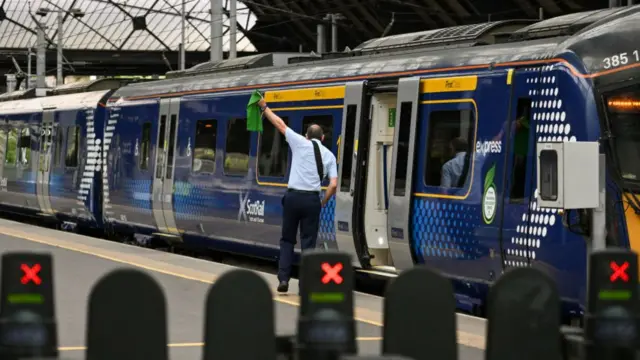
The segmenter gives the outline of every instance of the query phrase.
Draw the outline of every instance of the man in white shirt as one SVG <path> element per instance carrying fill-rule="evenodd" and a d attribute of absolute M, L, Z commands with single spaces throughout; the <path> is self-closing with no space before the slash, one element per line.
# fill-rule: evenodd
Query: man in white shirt
<path fill-rule="evenodd" d="M 283 213 L 282 236 L 280 242 L 280 252 L 278 277 L 279 283 L 277 292 L 288 292 L 292 262 L 298 229 L 300 225 L 301 249 L 315 249 L 319 227 L 321 207 L 325 206 L 335 193 L 337 186 L 337 164 L 336 159 L 332 152 L 321 144 L 324 139 L 322 128 L 316 124 L 309 125 L 305 138 L 289 128 L 280 117 L 274 114 L 267 106 L 263 98 L 258 104 L 261 108 L 265 117 L 273 124 L 275 128 L 285 136 L 293 155 L 287 191 L 283 199 Z M 327 174 L 330 182 L 322 200 L 320 200 L 321 188 L 321 179 Z"/>

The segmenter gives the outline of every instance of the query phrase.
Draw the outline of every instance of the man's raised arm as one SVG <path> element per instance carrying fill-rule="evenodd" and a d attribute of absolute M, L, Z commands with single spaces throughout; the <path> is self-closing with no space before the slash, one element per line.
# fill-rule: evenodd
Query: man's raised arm
<path fill-rule="evenodd" d="M 264 116 L 271 122 L 278 131 L 285 135 L 286 130 L 287 126 L 283 120 L 267 107 L 266 102 L 263 97 L 258 103 L 263 112 Z"/>

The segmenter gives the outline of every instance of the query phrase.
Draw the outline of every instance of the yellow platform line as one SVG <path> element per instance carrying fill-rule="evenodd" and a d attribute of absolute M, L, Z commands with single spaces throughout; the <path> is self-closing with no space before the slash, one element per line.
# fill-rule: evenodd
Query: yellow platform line
<path fill-rule="evenodd" d="M 196 347 L 200 347 L 204 346 L 204 342 L 195 342 L 193 343 L 171 343 L 166 345 L 170 348 L 179 348 Z M 64 347 L 59 347 L 58 350 L 61 351 L 82 351 L 86 350 L 86 346 L 66 346 Z M 357 337 L 356 340 L 361 342 L 368 341 L 381 341 L 383 337 Z"/>
<path fill-rule="evenodd" d="M 150 271 L 185 279 L 208 284 L 213 284 L 218 275 L 208 274 L 208 279 L 187 275 L 183 273 L 171 271 L 112 256 L 97 252 L 93 249 L 89 250 L 78 247 L 78 245 L 83 245 L 87 247 L 91 247 L 91 245 L 79 244 L 73 246 L 51 241 L 57 241 L 44 235 L 29 233 L 9 228 L 5 226 L 0 226 L 0 234 L 2 234 L 46 245 L 80 253 L 127 265 Z M 458 343 L 467 346 L 485 350 L 485 337 L 474 334 L 465 332 L 458 330 L 457 335 Z M 379 327 L 384 326 L 381 322 L 361 317 L 368 313 L 375 316 L 371 317 L 381 317 L 378 313 L 372 310 L 364 309 L 356 307 L 354 310 L 354 320 L 363 323 Z M 293 306 L 300 307 L 300 302 L 289 298 L 299 298 L 296 296 L 288 295 L 274 296 L 273 301 Z M 13 223 L 24 226 L 24 224 L 11 221 Z M 239 268 L 229 265 L 225 265 L 231 268 Z M 44 230 L 57 231 L 48 229 L 41 228 Z M 205 271 L 195 270 L 197 272 L 203 272 Z"/>

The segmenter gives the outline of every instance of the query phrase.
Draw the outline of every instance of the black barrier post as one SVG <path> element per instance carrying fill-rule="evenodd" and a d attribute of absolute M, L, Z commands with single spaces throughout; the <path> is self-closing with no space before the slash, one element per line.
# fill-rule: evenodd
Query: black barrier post
<path fill-rule="evenodd" d="M 485 360 L 560 360 L 562 356 L 561 348 L 560 323 L 560 298 L 555 284 L 552 279 L 540 270 L 531 268 L 518 268 L 506 272 L 495 284 L 491 289 L 488 297 L 487 330 L 487 345 L 485 353 Z"/>
<path fill-rule="evenodd" d="M 353 298 L 354 278 L 354 272 L 349 254 L 332 251 L 322 252 L 314 250 L 303 253 L 300 270 L 300 285 L 301 305 L 299 311 L 297 341 L 300 360 L 338 359 L 341 354 L 353 354 L 357 353 Z"/>
<path fill-rule="evenodd" d="M 120 269 L 112 272 L 103 277 L 92 289 L 89 300 L 86 339 L 87 346 L 86 355 L 86 360 L 139 360 L 143 359 L 168 360 L 167 339 L 166 301 L 163 291 L 157 282 L 149 275 L 141 271 L 130 269 Z"/>
<path fill-rule="evenodd" d="M 609 249 L 595 251 L 590 255 L 589 264 L 588 303 L 585 318 L 585 347 L 587 360 L 623 360 L 634 359 L 638 346 L 639 339 L 638 334 L 639 307 L 638 290 L 638 262 L 636 253 L 625 249 Z"/>
<path fill-rule="evenodd" d="M 444 360 L 457 360 L 456 308 L 453 289 L 450 281 L 435 271 L 424 267 L 416 267 L 401 273 L 389 286 L 384 298 L 384 322 L 382 350 L 383 354 L 395 354 L 410 357 L 415 360 L 431 359 Z"/>
<path fill-rule="evenodd" d="M 57 343 L 57 325 L 55 315 L 55 306 L 53 278 L 53 261 L 50 254 L 24 253 L 9 253 L 2 256 L 2 268 L 0 308 L 0 359 L 57 358 L 58 354 Z"/>
<path fill-rule="evenodd" d="M 276 360 L 276 338 L 274 326 L 274 306 L 271 291 L 265 281 L 257 274 L 248 270 L 234 270 L 224 274 L 212 285 L 207 296 L 203 359 L 208 360 L 246 360 L 250 359 L 271 360 Z"/>

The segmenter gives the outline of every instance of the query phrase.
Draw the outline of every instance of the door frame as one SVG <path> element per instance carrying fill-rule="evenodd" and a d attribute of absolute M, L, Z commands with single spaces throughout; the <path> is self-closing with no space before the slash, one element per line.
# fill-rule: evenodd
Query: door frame
<path fill-rule="evenodd" d="M 180 99 L 178 98 L 160 99 L 159 104 L 158 125 L 156 135 L 156 152 L 154 158 L 154 162 L 152 188 L 152 211 L 155 222 L 159 232 L 174 235 L 179 235 L 173 211 L 173 191 L 178 132 Z M 171 154 L 171 164 L 168 164 L 169 158 Z M 171 137 L 171 130 L 173 127 L 173 137 Z"/>
<path fill-rule="evenodd" d="M 51 151 L 53 132 L 53 125 L 55 117 L 55 111 L 52 109 L 45 109 L 42 114 L 42 118 L 39 128 L 37 161 L 36 173 L 36 196 L 42 214 L 54 214 L 49 196 L 49 184 L 51 168 Z"/>

